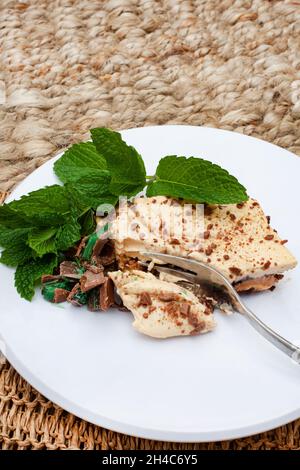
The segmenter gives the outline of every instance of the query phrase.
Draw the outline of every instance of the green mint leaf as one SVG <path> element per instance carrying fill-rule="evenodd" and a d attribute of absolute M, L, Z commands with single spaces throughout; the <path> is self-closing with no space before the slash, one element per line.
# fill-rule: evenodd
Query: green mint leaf
<path fill-rule="evenodd" d="M 15 244 L 15 246 L 11 246 L 2 251 L 0 258 L 0 263 L 13 267 L 17 266 L 18 264 L 22 264 L 26 262 L 33 257 L 35 253 L 24 241 L 22 242 Z"/>
<path fill-rule="evenodd" d="M 28 236 L 32 229 L 30 228 L 8 228 L 0 225 L 0 247 L 7 248 L 13 248 L 21 242 L 25 241 L 25 243 L 28 238 Z"/>
<path fill-rule="evenodd" d="M 71 211 L 70 203 L 67 197 L 64 186 L 54 185 L 52 186 L 48 186 L 23 196 L 18 200 L 13 201 L 7 206 L 14 211 L 18 212 L 18 217 L 23 217 L 23 219 L 34 226 L 44 226 L 59 225 L 62 223 L 62 219 L 69 215 Z M 18 226 L 22 226 L 20 223 Z M 3 223 L 5 226 L 5 221 Z"/>
<path fill-rule="evenodd" d="M 15 286 L 17 290 L 21 297 L 29 301 L 33 298 L 34 294 L 34 289 L 36 282 L 40 279 L 43 274 L 52 274 L 54 269 L 57 265 L 58 261 L 57 256 L 53 254 L 49 254 L 35 260 L 31 260 L 25 264 L 22 264 L 17 267 L 15 274 Z"/>
<path fill-rule="evenodd" d="M 11 207 L 11 203 L 7 204 L 5 204 L 1 206 L 0 207 L 0 226 L 9 229 L 28 228 L 32 226 L 32 221 L 29 220 L 24 214 L 20 213 L 19 213 Z"/>
<path fill-rule="evenodd" d="M 95 146 L 92 142 L 85 142 L 72 145 L 54 164 L 54 170 L 56 174 L 62 182 L 74 182 L 81 178 L 81 177 L 93 175 L 98 172 L 107 169 L 106 161 L 98 152 Z"/>
<path fill-rule="evenodd" d="M 78 207 L 85 208 L 85 211 L 90 208 L 96 209 L 100 205 L 104 203 L 109 204 L 115 205 L 118 201 L 118 197 L 112 194 L 109 189 L 111 180 L 110 174 L 106 173 L 101 174 L 82 177 L 78 181 L 74 183 L 70 183 L 66 185 L 68 191 L 71 195 L 74 201 L 74 204 Z"/>
<path fill-rule="evenodd" d="M 36 252 L 38 256 L 42 256 L 47 253 L 55 253 L 57 252 L 55 240 L 55 235 L 57 231 L 57 228 L 46 228 L 44 229 L 34 229 L 29 236 L 28 241 L 28 245 Z"/>
<path fill-rule="evenodd" d="M 17 229 L 11 229 L 1 226 L 0 227 L 0 246 L 6 248 L 1 254 L 0 259 L 0 263 L 10 266 L 17 266 L 17 264 L 26 262 L 26 261 L 34 256 L 34 251 L 27 245 L 27 241 L 29 236 L 31 232 L 31 228 Z"/>
<path fill-rule="evenodd" d="M 130 197 L 135 195 L 145 187 L 146 181 L 146 175 L 144 163 L 141 156 L 132 146 L 128 146 L 122 139 L 120 133 L 111 130 L 106 128 L 94 128 L 91 131 L 93 141 L 98 151 L 106 160 L 108 169 L 111 173 L 110 191 L 117 196 L 122 195 Z"/>
<path fill-rule="evenodd" d="M 66 250 L 74 245 L 81 237 L 81 227 L 77 220 L 73 219 L 73 221 L 65 224 L 60 227 L 57 232 L 56 237 L 56 245 L 57 249 L 62 251 Z"/>
<path fill-rule="evenodd" d="M 147 196 L 151 196 L 162 195 L 186 199 L 193 202 L 215 204 L 230 204 L 239 203 L 247 200 L 248 198 L 245 188 L 239 183 L 237 179 L 219 166 L 203 159 L 191 157 L 190 158 L 173 156 L 165 156 L 159 163 L 154 181 L 150 182 L 147 188 Z"/>

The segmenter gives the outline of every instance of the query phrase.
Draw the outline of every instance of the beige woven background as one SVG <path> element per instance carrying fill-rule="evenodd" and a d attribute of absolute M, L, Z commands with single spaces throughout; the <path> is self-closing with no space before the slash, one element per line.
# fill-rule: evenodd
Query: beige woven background
<path fill-rule="evenodd" d="M 117 129 L 154 124 L 179 123 L 220 127 L 260 137 L 300 154 L 300 1 L 228 0 L 0 0 L 0 191 L 7 191 L 61 148 L 86 137 L 88 128 L 95 126 L 109 126 Z M 299 421 L 258 436 L 223 443 L 184 445 L 151 442 L 110 432 L 82 421 L 63 411 L 38 394 L 7 363 L 2 366 L 0 377 L 1 409 L 1 428 L 0 441 L 4 449 L 62 449 L 83 448 L 88 449 L 213 448 L 256 449 L 273 448 L 294 449 L 300 447 Z"/>

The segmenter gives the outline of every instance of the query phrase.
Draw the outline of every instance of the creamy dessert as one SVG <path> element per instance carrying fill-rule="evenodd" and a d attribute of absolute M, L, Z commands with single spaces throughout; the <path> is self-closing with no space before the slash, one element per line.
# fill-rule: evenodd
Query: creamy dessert
<path fill-rule="evenodd" d="M 150 273 L 137 270 L 132 270 L 124 272 L 120 271 L 111 272 L 108 274 L 114 283 L 118 294 L 121 298 L 125 307 L 131 311 L 134 317 L 133 327 L 137 330 L 146 335 L 158 338 L 166 338 L 176 336 L 201 334 L 212 330 L 215 326 L 215 321 L 213 317 L 213 305 L 207 300 L 197 298 L 193 293 L 174 283 L 160 280 Z"/>
<path fill-rule="evenodd" d="M 184 206 L 183 202 L 162 196 L 149 198 L 137 197 L 127 209 L 126 220 L 129 231 L 124 231 L 124 213 L 119 213 L 112 227 L 112 237 L 114 241 L 117 260 L 121 269 L 125 269 L 134 265 L 135 260 L 143 260 L 141 253 L 146 251 L 159 252 L 195 259 L 208 264 L 222 272 L 235 286 L 238 292 L 253 290 L 258 291 L 274 288 L 275 284 L 281 279 L 284 272 L 295 267 L 298 262 L 285 246 L 286 240 L 282 240 L 277 233 L 270 225 L 270 219 L 264 213 L 258 202 L 252 199 L 242 204 L 226 205 L 205 205 L 202 220 L 202 227 L 191 227 L 191 221 L 195 222 L 198 209 L 194 205 Z M 184 220 L 189 218 L 189 224 Z"/>

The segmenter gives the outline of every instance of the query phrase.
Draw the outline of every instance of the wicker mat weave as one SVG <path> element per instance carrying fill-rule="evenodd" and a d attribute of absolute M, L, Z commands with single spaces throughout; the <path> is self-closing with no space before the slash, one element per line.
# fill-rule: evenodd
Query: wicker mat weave
<path fill-rule="evenodd" d="M 230 0 L 0 0 L 0 190 L 4 193 L 63 147 L 86 137 L 88 128 L 99 126 L 126 128 L 153 124 L 178 123 L 219 127 L 260 137 L 300 154 L 300 42 L 300 1 Z M 3 449 L 175 449 L 201 448 L 266 449 L 272 448 L 287 449 L 300 448 L 300 420 L 264 434 L 228 442 L 205 444 L 184 444 L 160 443 L 121 435 L 87 423 L 67 413 L 44 398 L 20 377 L 8 363 L 3 363 L 0 374 L 1 416 L 0 441 Z"/>

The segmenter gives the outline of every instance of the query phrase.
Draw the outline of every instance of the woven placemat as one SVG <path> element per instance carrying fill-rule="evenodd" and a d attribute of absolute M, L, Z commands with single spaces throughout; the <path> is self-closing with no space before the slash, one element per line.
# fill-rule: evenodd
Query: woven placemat
<path fill-rule="evenodd" d="M 7 191 L 61 148 L 86 137 L 89 127 L 108 126 L 117 129 L 155 124 L 176 123 L 218 127 L 260 137 L 300 154 L 300 92 L 299 23 L 300 1 L 234 0 L 25 0 L 0 0 L 0 191 Z M 0 410 L 1 428 L 0 441 L 3 449 L 183 449 L 194 448 L 217 449 L 295 449 L 300 447 L 299 421 L 254 437 L 220 443 L 202 444 L 178 444 L 154 442 L 115 433 L 87 423 L 67 413 L 44 398 L 20 377 L 7 362 L 1 365 L 0 382 L 1 406 Z"/>

